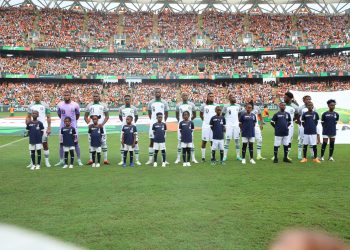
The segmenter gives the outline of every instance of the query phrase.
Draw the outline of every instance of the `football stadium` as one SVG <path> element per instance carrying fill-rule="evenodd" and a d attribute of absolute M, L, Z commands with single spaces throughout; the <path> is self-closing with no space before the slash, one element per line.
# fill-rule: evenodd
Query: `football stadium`
<path fill-rule="evenodd" d="M 51 249 L 194 249 L 273 250 L 350 250 L 350 198 L 350 0 L 342 0 L 56 0 L 0 0 L 0 203 L 0 249 L 32 250 Z"/>

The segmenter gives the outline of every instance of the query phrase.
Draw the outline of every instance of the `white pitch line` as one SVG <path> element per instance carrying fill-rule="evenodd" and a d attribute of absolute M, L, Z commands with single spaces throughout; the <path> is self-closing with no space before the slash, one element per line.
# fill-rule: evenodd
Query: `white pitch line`
<path fill-rule="evenodd" d="M 23 140 L 28 138 L 23 137 L 25 138 L 18 139 L 20 140 L 13 141 L 9 143 L 2 145 L 0 145 L 0 148 L 4 148 L 5 147 L 13 144 Z"/>

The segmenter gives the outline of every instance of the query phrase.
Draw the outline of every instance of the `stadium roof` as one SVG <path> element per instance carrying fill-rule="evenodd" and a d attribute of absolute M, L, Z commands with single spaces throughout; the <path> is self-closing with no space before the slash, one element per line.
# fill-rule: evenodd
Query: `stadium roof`
<path fill-rule="evenodd" d="M 57 8 L 81 10 L 108 11 L 117 11 L 121 12 L 126 11 L 152 11 L 157 12 L 165 10 L 176 12 L 196 12 L 200 13 L 206 10 L 214 10 L 224 12 L 233 12 L 257 14 L 262 13 L 304 14 L 308 13 L 327 14 L 340 14 L 349 13 L 350 7 L 350 0 L 82 0 L 12 0 L 0 0 L 0 7 L 7 7 L 28 5 L 32 5 L 38 8 Z"/>

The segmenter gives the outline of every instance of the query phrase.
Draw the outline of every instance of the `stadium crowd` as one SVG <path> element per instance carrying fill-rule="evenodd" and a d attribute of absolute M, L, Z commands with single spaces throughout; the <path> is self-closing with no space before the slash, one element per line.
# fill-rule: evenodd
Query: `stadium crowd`
<path fill-rule="evenodd" d="M 1 7 L 0 12 L 0 44 L 11 46 L 30 46 L 34 44 L 39 47 L 98 48 L 109 48 L 114 46 L 114 35 L 126 35 L 127 39 L 125 47 L 134 49 L 158 47 L 172 49 L 201 47 L 205 48 L 222 47 L 261 47 L 265 46 L 282 47 L 292 45 L 322 45 L 349 42 L 347 15 L 335 15 L 329 16 L 312 14 L 296 16 L 278 14 L 274 15 L 265 14 L 253 15 L 206 11 L 201 14 L 195 13 L 176 13 L 163 11 L 157 14 L 151 12 L 127 12 L 123 14 L 98 12 L 78 12 L 73 10 L 51 9 L 34 10 L 22 8 L 9 8 Z M 159 36 L 161 41 L 153 44 L 150 38 L 152 34 Z M 198 44 L 195 39 L 198 35 L 203 36 L 205 42 Z M 37 33 L 37 39 L 32 39 L 31 32 Z M 158 18 L 152 18 L 155 14 Z M 121 15 L 122 21 L 118 20 Z M 247 36 L 252 38 L 247 40 Z"/>
<path fill-rule="evenodd" d="M 202 74 L 206 75 L 217 74 L 231 75 L 235 73 L 243 74 L 248 73 L 257 74 L 272 73 L 278 71 L 282 71 L 289 74 L 304 73 L 313 73 L 343 71 L 350 72 L 349 56 L 345 55 L 317 55 L 319 56 L 286 57 L 274 58 L 268 57 L 262 58 L 252 57 L 244 59 L 215 59 L 205 58 L 195 59 L 157 58 L 135 59 L 107 58 L 103 59 L 91 58 L 27 58 L 21 57 L 7 58 L 0 58 L 0 71 L 5 73 L 20 74 L 32 74 L 37 75 L 41 74 L 58 75 L 62 74 L 83 75 L 95 74 L 114 75 L 143 75 L 147 76 L 154 75 L 170 75 L 174 74 L 187 75 L 197 75 Z"/>
<path fill-rule="evenodd" d="M 287 81 L 277 84 L 274 82 L 267 82 L 263 83 L 255 82 L 223 83 L 210 83 L 196 82 L 174 83 L 134 83 L 130 84 L 85 83 L 0 83 L 0 105 L 28 105 L 33 98 L 34 91 L 38 89 L 42 92 L 43 100 L 53 106 L 57 104 L 62 96 L 62 91 L 69 90 L 72 94 L 73 99 L 82 105 L 87 105 L 91 100 L 92 93 L 95 91 L 101 92 L 102 99 L 110 106 L 117 106 L 123 104 L 123 96 L 128 93 L 133 96 L 133 103 L 137 106 L 145 106 L 153 97 L 153 92 L 155 88 L 160 88 L 162 92 L 162 98 L 170 103 L 174 103 L 180 100 L 181 93 L 185 92 L 189 93 L 189 99 L 197 104 L 203 103 L 206 95 L 204 94 L 210 92 L 214 93 L 216 103 L 225 103 L 229 93 L 235 93 L 238 103 L 245 103 L 252 100 L 256 103 L 262 104 L 275 103 L 280 98 L 289 90 L 310 91 L 331 91 L 350 90 L 350 81 L 335 81 L 329 82 L 303 82 L 291 83 Z"/>

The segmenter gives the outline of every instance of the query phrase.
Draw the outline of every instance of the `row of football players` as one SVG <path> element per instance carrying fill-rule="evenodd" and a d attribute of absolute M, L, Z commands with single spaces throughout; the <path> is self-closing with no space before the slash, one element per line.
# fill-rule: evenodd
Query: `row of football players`
<path fill-rule="evenodd" d="M 251 158 L 251 163 L 255 163 L 253 156 L 253 141 L 257 141 L 257 160 L 266 159 L 261 156 L 263 125 L 259 108 L 250 103 L 246 105 L 245 110 L 237 104 L 233 94 L 229 95 L 229 105 L 225 105 L 222 111 L 218 105 L 213 103 L 214 95 L 209 93 L 205 104 L 201 105 L 200 116 L 203 121 L 202 130 L 202 161 L 205 161 L 206 144 L 209 140 L 212 144 L 212 161 L 215 165 L 215 150 L 220 149 L 220 162 L 222 163 L 226 160 L 230 142 L 233 138 L 236 146 L 236 159 L 245 164 L 245 153 L 248 145 Z M 310 96 L 304 96 L 304 105 L 299 108 L 293 103 L 293 94 L 288 92 L 284 99 L 285 103 L 280 104 L 280 111 L 273 116 L 272 124 L 275 128 L 274 162 L 278 161 L 276 154 L 279 146 L 283 143 L 285 151 L 284 161 L 290 162 L 288 155 L 290 151 L 292 138 L 294 131 L 293 122 L 296 121 L 299 125 L 299 143 L 298 152 L 299 156 L 308 148 L 299 145 L 312 145 L 314 153 L 314 161 L 318 162 L 316 145 L 317 139 L 313 133 L 313 129 L 309 125 L 309 117 L 312 117 L 313 124 L 317 127 L 319 117 L 312 106 L 313 113 L 308 112 L 308 104 L 312 105 Z M 45 162 L 46 166 L 49 167 L 49 153 L 47 139 L 51 132 L 51 120 L 49 107 L 41 101 L 40 91 L 34 94 L 35 101 L 28 107 L 27 127 L 30 139 L 31 169 L 40 169 L 41 149 L 44 146 Z M 64 168 L 73 167 L 75 149 L 78 159 L 78 165 L 83 165 L 80 159 L 80 147 L 78 141 L 77 121 L 80 116 L 80 109 L 78 104 L 71 100 L 70 93 L 66 91 L 62 100 L 57 107 L 59 116 L 61 120 L 60 133 L 60 161 L 57 165 L 63 165 Z M 105 125 L 109 118 L 108 107 L 101 102 L 99 93 L 94 93 L 92 102 L 87 106 L 84 118 L 89 127 L 90 157 L 88 164 L 99 168 L 102 151 L 104 156 L 104 164 L 109 164 L 107 157 L 107 141 Z M 166 167 L 165 140 L 166 122 L 168 115 L 168 104 L 161 97 L 161 89 L 155 89 L 155 99 L 148 104 L 148 112 L 151 123 L 150 130 L 149 161 L 145 164 L 152 164 L 156 166 L 158 151 L 162 152 L 163 161 L 162 165 Z M 190 158 L 196 163 L 192 131 L 194 127 L 192 120 L 196 118 L 195 105 L 188 101 L 188 95 L 183 93 L 182 102 L 177 105 L 176 116 L 179 122 L 177 163 L 179 163 L 182 153 L 184 165 L 189 166 Z M 126 166 L 126 156 L 129 151 L 132 161 L 129 165 L 134 166 L 134 151 L 136 164 L 140 166 L 136 123 L 138 119 L 137 108 L 131 104 L 131 97 L 127 94 L 124 98 L 125 104 L 119 109 L 119 117 L 123 124 L 121 142 L 121 161 L 119 165 Z M 329 103 L 330 111 L 323 114 L 322 119 L 324 141 L 322 145 L 321 158 L 322 160 L 328 139 L 330 137 L 330 160 L 333 160 L 332 155 L 334 149 L 335 131 L 335 125 L 339 118 L 338 114 L 334 111 L 335 103 L 332 99 Z M 240 135 L 242 136 L 242 159 L 240 155 Z M 38 155 L 37 165 L 35 163 L 35 155 L 36 151 Z M 306 162 L 306 156 L 304 152 L 302 162 Z M 70 154 L 70 163 L 68 166 L 68 158 Z"/>

